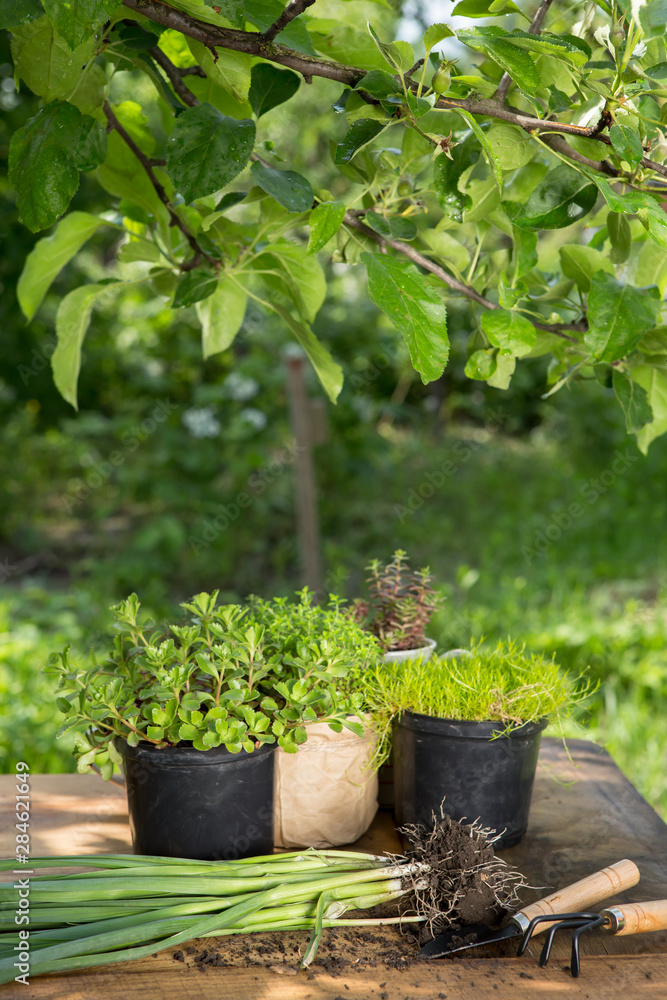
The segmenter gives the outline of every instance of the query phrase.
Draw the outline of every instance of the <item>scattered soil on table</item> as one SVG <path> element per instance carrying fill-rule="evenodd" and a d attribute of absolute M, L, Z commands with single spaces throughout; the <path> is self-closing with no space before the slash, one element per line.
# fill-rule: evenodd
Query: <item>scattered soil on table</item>
<path fill-rule="evenodd" d="M 230 936 L 226 938 L 197 940 L 184 953 L 181 949 L 171 954 L 174 960 L 205 973 L 221 967 L 254 967 L 269 968 L 280 974 L 293 974 L 298 969 L 310 937 L 310 932 L 262 933 Z M 417 958 L 418 946 L 414 934 L 409 939 L 402 935 L 398 926 L 373 929 L 373 931 L 353 928 L 325 928 L 316 959 L 305 975 L 325 972 L 335 979 L 353 969 L 376 968 L 406 969 Z"/>

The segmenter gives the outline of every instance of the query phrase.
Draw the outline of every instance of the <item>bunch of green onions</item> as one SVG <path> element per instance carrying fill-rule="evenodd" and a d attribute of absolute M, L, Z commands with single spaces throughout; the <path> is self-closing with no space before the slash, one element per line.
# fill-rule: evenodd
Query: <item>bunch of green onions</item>
<path fill-rule="evenodd" d="M 46 973 L 62 973 L 110 963 L 147 957 L 160 949 L 176 946 L 195 938 L 257 932 L 312 930 L 312 935 L 301 964 L 305 968 L 313 961 L 325 926 L 366 926 L 421 920 L 419 916 L 341 920 L 346 911 L 366 909 L 406 896 L 420 886 L 420 874 L 428 868 L 423 863 L 352 852 L 311 850 L 231 861 L 211 862 L 133 855 L 95 855 L 30 858 L 30 869 L 86 867 L 95 871 L 29 877 L 29 933 L 30 977 Z M 0 984 L 13 980 L 16 974 L 17 946 L 20 942 L 15 916 L 19 908 L 19 891 L 14 882 L 1 882 L 0 887 Z M 16 860 L 0 861 L 0 871 L 16 871 Z"/>

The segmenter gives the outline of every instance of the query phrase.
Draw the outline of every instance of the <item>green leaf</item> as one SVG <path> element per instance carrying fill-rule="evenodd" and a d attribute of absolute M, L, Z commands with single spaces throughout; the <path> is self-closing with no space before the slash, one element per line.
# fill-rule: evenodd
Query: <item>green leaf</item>
<path fill-rule="evenodd" d="M 529 54 L 511 43 L 506 32 L 499 28 L 485 27 L 456 32 L 458 39 L 474 50 L 486 54 L 512 77 L 517 86 L 532 96 L 541 88 L 541 78 Z"/>
<path fill-rule="evenodd" d="M 653 420 L 653 413 L 646 390 L 636 382 L 625 374 L 614 368 L 612 376 L 612 385 L 617 398 L 625 414 L 627 432 L 636 433 Z"/>
<path fill-rule="evenodd" d="M 301 213 L 309 210 L 312 206 L 314 199 L 313 189 L 308 180 L 296 172 L 271 169 L 257 160 L 251 167 L 251 172 L 258 186 L 272 197 L 290 213 Z"/>
<path fill-rule="evenodd" d="M 326 281 L 320 264 L 316 257 L 308 254 L 305 247 L 280 238 L 265 248 L 264 252 L 255 259 L 259 268 L 265 270 L 268 262 L 270 267 L 277 268 L 280 273 L 274 276 L 263 275 L 264 280 L 273 288 L 290 298 L 306 321 L 312 322 L 320 308 L 326 295 Z"/>
<path fill-rule="evenodd" d="M 647 332 L 656 325 L 660 309 L 660 292 L 654 287 L 639 289 L 623 284 L 604 272 L 593 275 L 588 301 L 588 315 L 589 328 L 584 337 L 586 345 L 592 356 L 601 361 L 613 361 L 628 355 Z"/>
<path fill-rule="evenodd" d="M 308 256 L 322 249 L 339 230 L 345 214 L 346 208 L 344 203 L 339 201 L 319 203 L 311 212 L 309 220 L 310 234 L 307 251 Z"/>
<path fill-rule="evenodd" d="M 81 79 L 81 67 L 87 63 L 93 52 L 94 40 L 90 40 L 79 46 L 72 52 L 63 38 L 59 37 L 48 18 L 44 16 L 12 30 L 11 48 L 16 78 L 23 80 L 29 89 L 47 103 L 57 99 L 68 98 Z"/>
<path fill-rule="evenodd" d="M 189 109 L 179 115 L 167 142 L 166 158 L 168 175 L 187 202 L 219 190 L 235 178 L 245 167 L 253 150 L 255 138 L 255 123 L 250 119 L 238 120 L 224 116 L 208 103 Z"/>
<path fill-rule="evenodd" d="M 440 259 L 456 269 L 459 273 L 463 273 L 470 263 L 470 252 L 447 231 L 427 228 L 420 232 L 420 237 L 435 253 Z"/>
<path fill-rule="evenodd" d="M 257 118 L 268 112 L 273 108 L 289 100 L 298 91 L 300 84 L 300 79 L 297 74 L 287 69 L 283 69 L 269 63 L 262 62 L 252 67 L 251 74 L 251 82 L 248 99 Z"/>
<path fill-rule="evenodd" d="M 512 256 L 514 268 L 514 275 L 516 279 L 520 278 L 534 268 L 538 261 L 537 248 L 537 234 L 529 230 L 523 230 L 514 226 L 512 228 L 513 250 Z"/>
<path fill-rule="evenodd" d="M 503 309 L 484 311 L 481 321 L 482 328 L 491 343 L 496 347 L 510 352 L 514 355 L 520 357 L 530 353 L 537 341 L 537 330 L 528 319 L 515 311 Z"/>
<path fill-rule="evenodd" d="M 608 132 L 615 152 L 634 169 L 640 164 L 644 154 L 640 137 L 630 127 L 623 125 L 613 124 Z"/>
<path fill-rule="evenodd" d="M 532 160 L 536 151 L 536 145 L 528 134 L 522 129 L 516 126 L 506 125 L 494 125 L 486 133 L 486 140 L 496 159 L 504 170 L 513 170 L 524 166 Z"/>
<path fill-rule="evenodd" d="M 247 299 L 247 294 L 239 284 L 223 273 L 218 281 L 216 289 L 208 298 L 196 304 L 196 311 L 202 327 L 202 350 L 205 359 L 228 348 L 232 343 L 242 324 L 245 314 Z"/>
<path fill-rule="evenodd" d="M 391 320 L 403 336 L 409 349 L 413 366 L 419 373 L 424 384 L 441 377 L 449 356 L 449 342 L 447 331 L 445 306 L 426 285 L 422 276 L 413 264 L 389 256 L 364 252 L 360 255 L 368 273 L 368 286 L 370 298 Z"/>
<path fill-rule="evenodd" d="M 66 295 L 60 303 L 56 316 L 56 325 L 57 345 L 51 359 L 54 381 L 58 390 L 65 400 L 78 410 L 77 395 L 77 385 L 80 368 L 82 343 L 89 325 L 93 309 L 101 297 L 109 291 L 119 289 L 124 283 L 119 281 L 108 284 L 83 285 Z"/>
<path fill-rule="evenodd" d="M 348 163 L 358 151 L 371 142 L 391 123 L 365 118 L 361 118 L 352 124 L 342 142 L 337 145 L 333 162 L 337 165 Z"/>
<path fill-rule="evenodd" d="M 17 285 L 17 300 L 28 322 L 33 318 L 52 282 L 61 269 L 69 262 L 91 236 L 101 227 L 110 224 L 97 217 L 83 212 L 72 212 L 61 221 L 51 235 L 38 241 L 28 256 Z"/>
<path fill-rule="evenodd" d="M 577 171 L 566 166 L 561 165 L 549 172 L 538 186 L 531 194 L 525 204 L 519 207 L 513 219 L 514 224 L 520 227 L 535 229 L 553 229 L 564 228 L 585 217 L 594 207 L 597 197 L 597 190 L 587 177 Z"/>
<path fill-rule="evenodd" d="M 367 73 L 357 84 L 355 90 L 364 90 L 373 97 L 379 100 L 383 100 L 391 96 L 402 95 L 402 90 L 399 82 L 389 73 L 383 70 L 376 69 Z"/>
<path fill-rule="evenodd" d="M 85 40 L 94 35 L 95 31 L 107 21 L 118 6 L 118 0 L 42 0 L 45 11 L 58 34 L 68 43 L 69 47 L 73 50 Z"/>
<path fill-rule="evenodd" d="M 193 268 L 182 276 L 177 285 L 172 306 L 174 308 L 186 307 L 194 304 L 212 295 L 218 285 L 217 276 L 203 268 Z"/>
<path fill-rule="evenodd" d="M 315 370 L 322 385 L 332 403 L 335 403 L 342 387 L 343 381 L 343 373 L 341 368 L 332 358 L 328 350 L 314 335 L 308 325 L 298 320 L 287 310 L 273 302 L 272 307 L 290 329 L 308 356 Z"/>
<path fill-rule="evenodd" d="M 105 160 L 107 149 L 107 136 L 101 124 L 88 115 L 82 115 L 79 137 L 73 156 L 77 169 L 82 172 L 90 172 L 100 165 Z"/>
<path fill-rule="evenodd" d="M 650 444 L 655 438 L 667 432 L 667 373 L 663 367 L 659 368 L 653 365 L 633 366 L 630 374 L 633 381 L 643 388 L 646 392 L 653 416 L 653 420 L 641 428 L 637 435 L 638 446 L 645 455 Z"/>
<path fill-rule="evenodd" d="M 418 231 L 416 224 L 412 219 L 400 216 L 394 216 L 389 218 L 390 230 L 390 234 L 393 239 L 406 241 L 410 241 L 416 238 Z"/>
<path fill-rule="evenodd" d="M 9 179 L 16 191 L 21 221 L 34 232 L 48 227 L 65 211 L 78 187 L 80 166 L 90 169 L 93 154 L 100 151 L 98 146 L 96 151 L 88 146 L 87 141 L 96 122 L 71 105 L 63 102 L 52 102 L 13 134 L 9 154 Z"/>
<path fill-rule="evenodd" d="M 466 110 L 459 108 L 452 109 L 462 117 L 468 124 L 477 138 L 485 154 L 492 171 L 498 190 L 502 191 L 503 176 L 501 163 L 497 157 L 493 148 L 490 144 L 484 131 L 479 125 L 474 117 Z"/>
<path fill-rule="evenodd" d="M 652 241 L 645 241 L 636 257 L 635 265 L 631 277 L 632 284 L 641 287 L 649 285 L 656 285 L 659 289 L 663 298 L 667 289 L 667 254 Z"/>
<path fill-rule="evenodd" d="M 543 32 L 536 34 L 516 30 L 505 36 L 506 41 L 519 48 L 533 52 L 537 55 L 552 56 L 570 63 L 580 69 L 587 62 L 590 55 L 572 42 L 560 36 Z"/>
<path fill-rule="evenodd" d="M 97 178 L 104 189 L 116 197 L 127 200 L 143 209 L 148 215 L 165 216 L 166 212 L 142 166 L 127 145 L 115 131 L 108 136 L 108 147 L 106 160 L 98 170 Z M 137 145 L 146 156 L 151 156 L 154 150 L 155 142 L 148 126 L 148 122 L 139 105 L 134 102 L 128 101 L 113 107 L 113 112 Z M 155 171 L 160 176 L 159 168 Z M 162 175 L 167 184 L 167 177 Z"/>
<path fill-rule="evenodd" d="M 399 73 L 405 72 L 413 66 L 415 62 L 415 53 L 409 43 L 402 41 L 398 41 L 390 43 L 383 43 L 378 36 L 370 24 L 367 24 L 368 30 L 379 51 L 389 64 Z"/>
<path fill-rule="evenodd" d="M 368 209 L 364 218 L 365 223 L 372 229 L 380 235 L 386 238 L 391 238 L 391 226 L 389 221 L 385 216 Z"/>
<path fill-rule="evenodd" d="M 443 153 L 438 156 L 434 162 L 433 169 L 433 182 L 438 200 L 443 210 L 448 216 L 456 221 L 461 222 L 463 210 L 470 204 L 470 199 L 458 190 L 458 181 L 462 173 L 469 167 L 478 161 L 480 150 L 479 143 L 473 134 L 469 134 L 464 140 L 456 144 L 451 150 L 451 156 L 447 156 Z"/>
<path fill-rule="evenodd" d="M 202 43 L 191 39 L 187 39 L 189 47 L 197 62 L 211 82 L 221 87 L 237 101 L 242 102 L 248 100 L 251 81 L 251 55 L 226 49 L 216 49 L 217 60 L 213 58 L 211 51 Z"/>
<path fill-rule="evenodd" d="M 629 257 L 632 246 L 632 237 L 629 223 L 625 215 L 615 212 L 609 212 L 607 218 L 607 226 L 608 234 L 611 246 L 611 251 L 609 258 L 613 264 L 618 264 L 622 263 Z"/>
<path fill-rule="evenodd" d="M 496 356 L 498 352 L 494 349 L 482 349 L 474 352 L 467 361 L 464 371 L 465 375 L 470 379 L 481 380 L 485 381 L 495 373 L 497 365 Z"/>
<path fill-rule="evenodd" d="M 473 18 L 486 17 L 496 17 L 503 14 L 507 14 L 521 11 L 511 0 L 503 0 L 499 5 L 497 0 L 466 0 L 462 0 L 455 7 L 452 12 L 453 15 Z"/>
<path fill-rule="evenodd" d="M 506 390 L 509 386 L 511 379 L 516 367 L 516 357 L 508 353 L 498 352 L 496 359 L 496 370 L 487 380 L 487 384 L 492 387 Z"/>
<path fill-rule="evenodd" d="M 655 244 L 667 250 L 667 215 L 656 200 L 648 194 L 640 191 L 630 191 L 622 194 L 615 191 L 607 181 L 596 173 L 585 169 L 584 171 L 597 186 L 612 211 L 625 214 L 633 214 L 637 216 Z"/>
<path fill-rule="evenodd" d="M 199 734 L 197 729 L 193 726 L 184 722 L 178 729 L 180 739 L 191 742 L 197 738 Z"/>
<path fill-rule="evenodd" d="M 446 38 L 454 36 L 454 33 L 450 27 L 443 23 L 434 23 L 427 28 L 423 36 L 423 42 L 427 56 L 433 48 Z"/>
<path fill-rule="evenodd" d="M 598 251 L 588 246 L 575 244 L 561 247 L 559 251 L 560 255 L 562 271 L 565 276 L 574 280 L 582 292 L 588 293 L 593 275 L 601 271 L 614 275 L 614 267 L 606 256 Z"/>
<path fill-rule="evenodd" d="M 44 12 L 40 0 L 3 0 L 2 7 L 0 10 L 0 29 L 15 28 L 22 24 L 36 19 L 42 16 Z"/>

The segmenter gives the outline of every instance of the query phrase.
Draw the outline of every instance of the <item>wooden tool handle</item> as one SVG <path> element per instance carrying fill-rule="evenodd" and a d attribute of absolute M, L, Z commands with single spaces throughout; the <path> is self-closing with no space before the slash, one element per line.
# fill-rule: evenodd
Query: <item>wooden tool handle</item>
<path fill-rule="evenodd" d="M 633 904 L 621 904 L 602 911 L 602 915 L 608 918 L 612 924 L 607 929 L 618 936 L 642 933 L 667 929 L 667 900 L 660 900 Z"/>
<path fill-rule="evenodd" d="M 518 921 L 523 928 L 534 916 L 586 910 L 593 905 L 636 884 L 640 877 L 639 868 L 630 860 L 624 859 L 573 884 L 555 892 L 521 910 L 514 918 L 522 918 Z M 549 923 L 545 922 L 537 925 L 536 933 L 540 933 L 548 929 Z"/>

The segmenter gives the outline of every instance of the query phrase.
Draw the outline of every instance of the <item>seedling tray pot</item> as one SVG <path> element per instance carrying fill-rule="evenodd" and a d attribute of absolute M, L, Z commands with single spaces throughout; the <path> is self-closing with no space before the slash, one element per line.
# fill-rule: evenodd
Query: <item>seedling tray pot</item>
<path fill-rule="evenodd" d="M 187 744 L 157 749 L 145 742 L 131 748 L 125 741 L 116 741 L 123 758 L 134 853 L 205 860 L 228 860 L 273 853 L 273 821 L 274 746 L 263 746 L 250 753 L 244 751 L 234 754 L 221 747 L 200 751 Z"/>
<path fill-rule="evenodd" d="M 394 727 L 394 769 L 395 815 L 398 825 L 431 822 L 433 812 L 438 817 L 441 808 L 454 819 L 472 822 L 478 818 L 482 824 L 502 835 L 495 846 L 505 848 L 517 845 L 526 831 L 542 730 L 548 725 L 546 719 L 527 724 L 507 735 L 497 735 L 504 728 L 499 722 L 476 722 L 441 719 L 406 711 Z"/>

